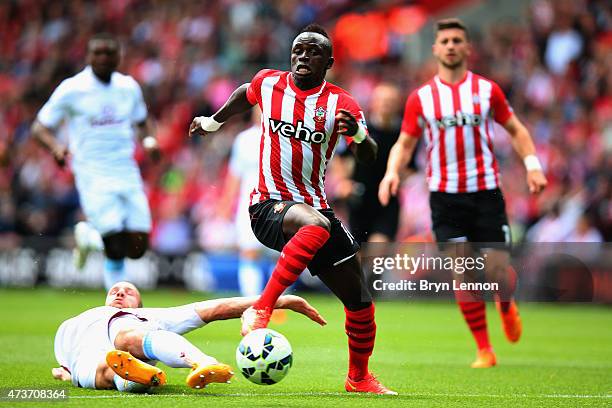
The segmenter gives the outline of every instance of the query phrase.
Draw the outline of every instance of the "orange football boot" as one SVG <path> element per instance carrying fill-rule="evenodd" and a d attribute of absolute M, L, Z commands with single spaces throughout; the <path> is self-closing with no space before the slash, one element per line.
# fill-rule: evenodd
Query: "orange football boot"
<path fill-rule="evenodd" d="M 345 383 L 345 390 L 348 392 L 355 392 L 370 393 L 382 395 L 398 395 L 398 393 L 387 388 L 383 385 L 380 382 L 374 375 L 368 374 L 365 378 L 359 381 L 355 381 L 351 379 L 347 376 Z"/>
<path fill-rule="evenodd" d="M 153 386 L 159 386 L 166 384 L 166 374 L 160 369 L 154 366 L 144 362 L 133 356 L 128 351 L 112 350 L 106 354 L 106 361 L 109 367 L 118 375 L 123 379 L 132 381 L 141 384 Z"/>
<path fill-rule="evenodd" d="M 471 365 L 472 368 L 488 368 L 496 366 L 496 356 L 492 349 L 488 348 L 489 349 L 484 349 L 478 350 L 476 359 Z"/>
<path fill-rule="evenodd" d="M 522 324 L 517 305 L 514 300 L 511 300 L 509 308 L 506 313 L 502 312 L 500 302 L 496 302 L 496 305 L 501 317 L 504 331 L 507 338 L 509 342 L 514 343 L 518 342 L 521 336 L 522 332 Z"/>

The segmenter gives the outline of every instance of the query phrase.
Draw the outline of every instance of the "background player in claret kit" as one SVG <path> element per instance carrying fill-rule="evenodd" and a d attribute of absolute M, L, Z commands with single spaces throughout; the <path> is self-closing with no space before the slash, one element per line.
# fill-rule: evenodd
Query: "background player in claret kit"
<path fill-rule="evenodd" d="M 424 133 L 426 138 L 428 159 L 427 176 L 430 192 L 433 229 L 438 242 L 461 242 L 490 243 L 479 248 L 487 253 L 486 273 L 488 278 L 500 283 L 498 306 L 507 338 L 512 342 L 518 342 L 522 328 L 516 305 L 512 298 L 514 272 L 509 265 L 510 234 L 500 184 L 497 164 L 493 151 L 493 120 L 501 124 L 511 136 L 513 148 L 525 163 L 528 188 L 531 193 L 539 193 L 547 184 L 528 131 L 513 113 L 503 93 L 497 84 L 468 70 L 467 59 L 470 53 L 470 43 L 465 25 L 459 19 L 447 19 L 437 22 L 433 53 L 438 63 L 438 75 L 410 94 L 407 100 L 401 134 L 390 155 L 386 174 L 380 185 L 379 197 L 382 204 L 386 206 L 391 196 L 397 194 L 400 181 L 399 171 L 411 159 L 419 137 Z M 485 304 L 480 296 L 473 298 L 467 293 L 456 293 L 459 306 L 478 345 L 478 356 L 472 367 L 491 367 L 497 363 L 489 341 L 485 313 Z"/>
<path fill-rule="evenodd" d="M 193 388 L 202 388 L 212 382 L 227 382 L 234 375 L 230 367 L 205 354 L 181 335 L 215 321 L 238 318 L 245 309 L 254 303 L 256 298 L 235 297 L 209 300 L 175 307 L 159 308 L 143 308 L 140 292 L 132 283 L 118 282 L 108 291 L 105 305 L 90 309 L 62 323 L 55 334 L 55 357 L 60 366 L 52 370 L 52 375 L 59 380 L 70 381 L 76 386 L 95 389 L 116 389 L 120 391 L 141 392 L 153 385 L 163 385 L 166 381 L 166 375 L 162 370 L 146 362 L 160 361 L 171 367 L 193 368 L 186 380 L 187 385 Z M 319 313 L 303 299 L 297 296 L 281 296 L 274 308 L 284 308 L 303 314 L 321 325 L 327 324 Z"/>
<path fill-rule="evenodd" d="M 380 383 L 368 370 L 368 362 L 373 350 L 376 330 L 373 304 L 366 290 L 361 274 L 360 262 L 356 256 L 359 246 L 351 235 L 336 217 L 326 201 L 323 182 L 327 164 L 333 155 L 340 136 L 347 137 L 351 149 L 359 160 L 372 161 L 376 155 L 376 144 L 368 135 L 362 111 L 352 97 L 342 89 L 325 81 L 326 72 L 333 64 L 331 40 L 323 28 L 317 25 L 309 25 L 293 41 L 291 53 L 291 72 L 265 69 L 257 73 L 251 82 L 236 89 L 223 107 L 211 117 L 196 117 L 190 126 L 190 134 L 206 134 L 216 130 L 229 118 L 258 104 L 262 110 L 262 132 L 260 148 L 259 184 L 251 195 L 251 224 L 256 237 L 265 245 L 281 252 L 280 258 L 259 300 L 243 314 L 242 334 L 267 326 L 273 306 L 285 289 L 295 282 L 306 267 L 321 279 L 344 304 L 346 315 L 345 326 L 349 341 L 349 371 L 344 388 L 350 392 L 368 392 L 380 394 L 395 394 Z"/>
<path fill-rule="evenodd" d="M 138 166 L 134 159 L 134 126 L 146 150 L 154 157 L 160 155 L 157 142 L 153 135 L 153 123 L 148 117 L 140 86 L 132 77 L 116 72 L 120 59 L 120 47 L 117 38 L 107 34 L 98 34 L 89 39 L 87 58 L 88 66 L 76 75 L 63 81 L 56 89 L 40 111 L 31 129 L 32 135 L 51 152 L 59 165 L 64 166 L 70 152 L 72 157 L 71 166 L 74 173 L 81 204 L 88 223 L 79 223 L 75 228 L 75 238 L 79 252 L 76 261 L 78 267 L 82 267 L 87 253 L 91 248 L 104 249 L 106 257 L 104 268 L 104 283 L 108 290 L 115 282 L 125 280 L 124 258 L 129 257 L 135 259 L 142 257 L 147 249 L 151 224 L 150 212 Z M 69 149 L 57 140 L 55 135 L 63 121 L 67 124 L 69 135 Z"/>

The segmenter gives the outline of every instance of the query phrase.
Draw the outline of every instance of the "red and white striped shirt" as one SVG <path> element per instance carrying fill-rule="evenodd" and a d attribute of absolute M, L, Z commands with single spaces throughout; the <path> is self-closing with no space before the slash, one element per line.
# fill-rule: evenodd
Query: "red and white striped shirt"
<path fill-rule="evenodd" d="M 259 181 L 257 186 L 251 194 L 251 205 L 269 199 L 285 200 L 302 202 L 319 209 L 329 208 L 326 198 L 324 187 L 325 173 L 328 162 L 332 159 L 338 140 L 338 136 L 335 116 L 341 108 L 350 111 L 366 128 L 364 116 L 358 104 L 346 91 L 332 84 L 325 82 L 316 88 L 304 91 L 299 89 L 294 83 L 290 72 L 265 69 L 257 73 L 247 89 L 247 98 L 251 104 L 259 104 L 262 111 L 262 134 L 260 144 Z M 346 138 L 350 144 L 352 138 Z"/>
<path fill-rule="evenodd" d="M 406 103 L 402 127 L 402 131 L 419 138 L 424 132 L 426 139 L 428 161 L 427 170 L 427 178 L 430 191 L 453 193 L 472 192 L 495 189 L 499 187 L 498 165 L 493 152 L 493 120 L 503 125 L 511 117 L 512 111 L 503 92 L 496 83 L 485 78 L 468 71 L 463 80 L 455 84 L 446 83 L 437 76 L 410 94 Z"/>

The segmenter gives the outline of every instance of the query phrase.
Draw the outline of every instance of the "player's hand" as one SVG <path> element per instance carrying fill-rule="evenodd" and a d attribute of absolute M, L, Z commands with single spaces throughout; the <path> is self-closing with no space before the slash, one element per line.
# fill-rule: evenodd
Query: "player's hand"
<path fill-rule="evenodd" d="M 338 130 L 338 134 L 346 136 L 352 136 L 356 134 L 358 130 L 358 124 L 356 119 L 354 115 L 349 111 L 345 109 L 339 109 L 339 111 L 336 115 L 335 118 L 337 125 Z"/>
<path fill-rule="evenodd" d="M 156 163 L 161 160 L 161 150 L 158 143 L 157 139 L 152 136 L 146 136 L 143 140 L 142 144 L 146 154 L 150 157 L 152 161 Z"/>
<path fill-rule="evenodd" d="M 66 146 L 58 144 L 52 148 L 51 152 L 58 166 L 63 167 L 65 166 L 69 153 L 67 146 Z"/>
<path fill-rule="evenodd" d="M 63 381 L 71 381 L 71 376 L 69 372 L 65 369 L 62 367 L 58 367 L 56 368 L 52 368 L 52 375 L 55 379 Z"/>
<path fill-rule="evenodd" d="M 206 136 L 209 132 L 206 131 L 202 128 L 201 123 L 202 118 L 205 118 L 202 116 L 200 116 L 193 119 L 189 129 L 189 135 L 190 137 L 197 136 Z"/>
<path fill-rule="evenodd" d="M 539 193 L 547 186 L 547 182 L 546 178 L 544 174 L 541 170 L 532 170 L 527 172 L 527 182 L 530 193 L 535 194 Z"/>
<path fill-rule="evenodd" d="M 326 325 L 327 321 L 321 316 L 319 312 L 304 299 L 298 296 L 292 295 L 281 296 L 280 300 L 283 302 L 282 307 L 304 315 L 322 326 Z"/>
<path fill-rule="evenodd" d="M 397 195 L 400 183 L 400 178 L 399 174 L 395 173 L 387 173 L 384 177 L 380 183 L 379 187 L 378 196 L 380 202 L 383 206 L 387 206 L 390 200 L 390 196 L 395 196 Z"/>

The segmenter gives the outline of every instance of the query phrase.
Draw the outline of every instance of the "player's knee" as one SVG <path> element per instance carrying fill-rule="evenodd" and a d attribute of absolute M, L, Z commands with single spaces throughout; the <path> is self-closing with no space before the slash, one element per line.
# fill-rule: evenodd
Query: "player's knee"
<path fill-rule="evenodd" d="M 327 230 L 329 233 L 331 230 L 331 224 L 330 220 L 321 214 L 317 212 L 316 213 L 312 213 L 308 222 L 306 225 L 318 226 L 323 228 Z"/>
<path fill-rule="evenodd" d="M 148 234 L 144 233 L 134 233 L 130 234 L 129 245 L 126 251 L 127 258 L 135 259 L 139 259 L 144 255 L 148 248 Z"/>
<path fill-rule="evenodd" d="M 119 331 L 115 338 L 114 343 L 115 348 L 119 350 L 127 351 L 134 355 L 140 355 L 141 353 L 143 340 L 145 333 L 141 331 L 132 329 L 128 329 Z"/>
<path fill-rule="evenodd" d="M 372 300 L 362 299 L 353 299 L 346 302 L 342 301 L 347 310 L 354 312 L 370 307 L 372 304 Z"/>
<path fill-rule="evenodd" d="M 120 260 L 126 258 L 125 245 L 125 240 L 122 233 L 108 235 L 103 237 L 104 247 L 105 254 L 107 258 L 114 260 Z"/>

